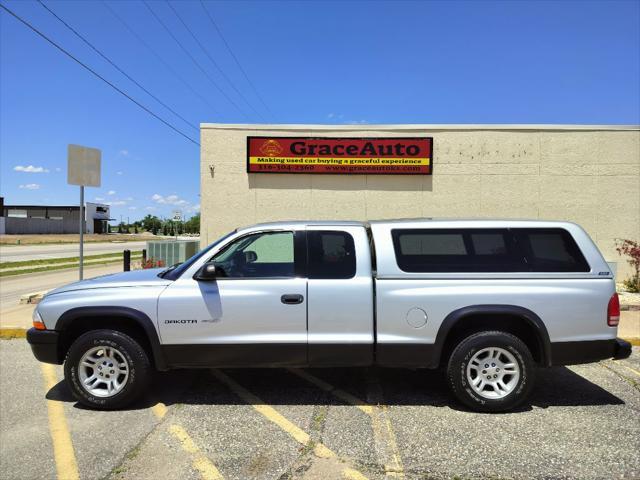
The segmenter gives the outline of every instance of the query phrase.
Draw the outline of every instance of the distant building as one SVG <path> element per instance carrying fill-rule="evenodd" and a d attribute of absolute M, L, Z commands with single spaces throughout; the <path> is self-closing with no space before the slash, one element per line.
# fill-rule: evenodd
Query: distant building
<path fill-rule="evenodd" d="M 0 199 L 0 211 L 2 218 L 0 222 L 0 234 L 56 234 L 77 233 L 79 229 L 79 206 L 21 205 L 3 205 L 3 199 Z M 99 234 L 108 233 L 108 222 L 110 218 L 110 209 L 109 205 L 86 202 L 85 208 L 85 233 L 94 233 Z"/>

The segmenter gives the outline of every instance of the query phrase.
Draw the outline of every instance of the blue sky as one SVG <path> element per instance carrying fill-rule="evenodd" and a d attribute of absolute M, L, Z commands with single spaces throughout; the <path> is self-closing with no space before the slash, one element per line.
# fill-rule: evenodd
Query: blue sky
<path fill-rule="evenodd" d="M 640 1 L 496 2 L 207 2 L 206 6 L 261 97 L 249 85 L 198 1 L 172 1 L 179 18 L 165 1 L 152 1 L 149 5 L 205 71 L 205 76 L 140 1 L 107 1 L 108 5 L 162 58 L 161 62 L 100 2 L 46 1 L 47 5 L 151 93 L 195 126 L 202 122 L 257 123 L 529 123 L 640 124 Z M 110 202 L 113 218 L 136 219 L 150 213 L 165 217 L 178 208 L 189 216 L 199 208 L 199 149 L 100 81 L 3 11 L 0 15 L 0 191 L 7 204 L 27 203 L 74 204 L 78 199 L 77 187 L 66 185 L 66 147 L 70 142 L 103 149 L 102 187 L 87 189 L 87 200 Z M 143 104 L 197 141 L 199 132 L 164 108 L 80 41 L 36 1 L 1 2 Z M 206 49 L 205 54 L 180 21 L 180 17 Z M 209 57 L 217 62 L 224 76 L 214 67 Z"/>

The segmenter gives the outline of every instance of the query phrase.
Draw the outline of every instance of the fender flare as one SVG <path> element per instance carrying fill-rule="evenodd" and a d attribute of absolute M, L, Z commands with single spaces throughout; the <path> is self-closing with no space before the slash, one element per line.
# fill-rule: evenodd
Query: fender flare
<path fill-rule="evenodd" d="M 497 315 L 513 315 L 521 318 L 533 328 L 541 345 L 541 364 L 545 366 L 551 366 L 551 345 L 549 335 L 546 326 L 540 317 L 532 311 L 523 307 L 512 305 L 498 305 L 490 304 L 488 305 L 474 305 L 461 308 L 450 313 L 446 316 L 441 325 L 436 336 L 434 357 L 439 360 L 441 356 L 445 341 L 451 329 L 459 322 L 470 316 L 479 314 L 486 315 L 496 314 Z"/>
<path fill-rule="evenodd" d="M 167 366 L 162 351 L 158 333 L 151 319 L 144 313 L 140 311 L 129 307 L 111 306 L 91 306 L 89 307 L 79 307 L 73 308 L 63 313 L 58 320 L 55 327 L 56 331 L 62 332 L 77 321 L 90 321 L 96 317 L 113 317 L 126 318 L 134 322 L 143 329 L 151 346 L 154 362 L 157 370 L 167 370 Z"/>

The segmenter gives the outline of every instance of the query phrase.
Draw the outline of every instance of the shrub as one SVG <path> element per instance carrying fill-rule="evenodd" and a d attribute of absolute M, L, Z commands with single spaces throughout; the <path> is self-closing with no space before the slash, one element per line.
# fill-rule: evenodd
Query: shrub
<path fill-rule="evenodd" d="M 165 266 L 165 264 L 163 260 L 156 260 L 152 258 L 148 258 L 140 264 L 142 269 L 147 269 L 163 267 Z"/>
<path fill-rule="evenodd" d="M 626 260 L 628 264 L 632 266 L 634 272 L 631 278 L 624 280 L 623 283 L 625 287 L 629 292 L 640 293 L 640 243 L 638 242 L 626 239 L 616 239 L 616 249 L 619 255 L 628 257 Z"/>

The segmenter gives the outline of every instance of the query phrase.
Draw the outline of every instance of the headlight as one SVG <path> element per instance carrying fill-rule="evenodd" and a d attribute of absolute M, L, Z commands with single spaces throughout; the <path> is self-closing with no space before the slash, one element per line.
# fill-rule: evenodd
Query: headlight
<path fill-rule="evenodd" d="M 46 327 L 38 311 L 37 306 L 34 310 L 32 315 L 33 327 L 38 330 L 44 330 L 47 328 Z"/>

